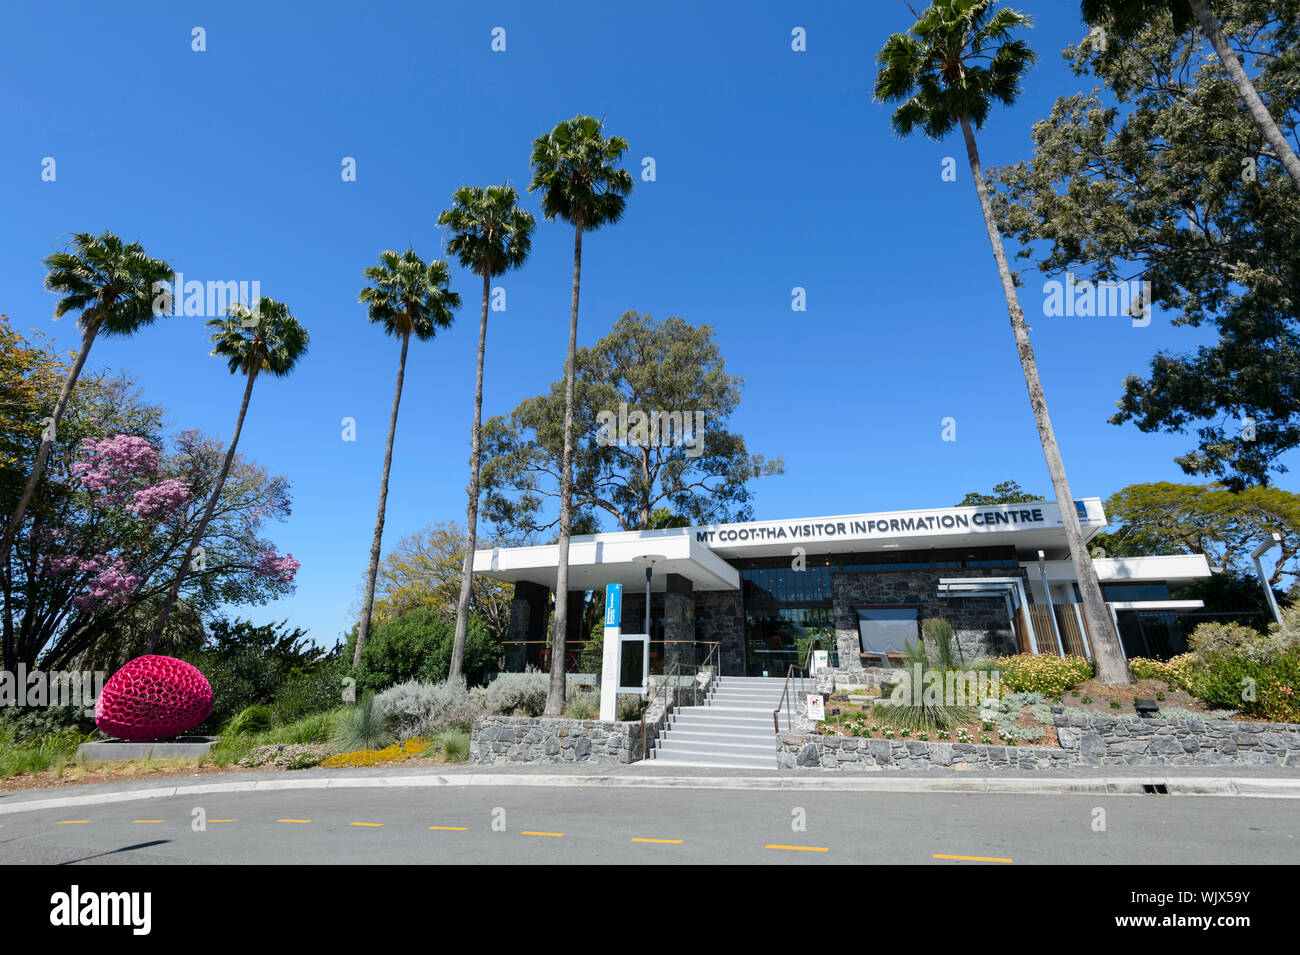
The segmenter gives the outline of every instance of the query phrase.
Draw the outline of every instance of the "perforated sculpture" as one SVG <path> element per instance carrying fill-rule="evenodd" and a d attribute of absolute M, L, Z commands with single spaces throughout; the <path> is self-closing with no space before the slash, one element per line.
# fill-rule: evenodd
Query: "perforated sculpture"
<path fill-rule="evenodd" d="M 131 740 L 158 739 L 175 736 L 198 725 L 213 711 L 213 694 L 210 684 L 199 670 L 182 660 L 160 655 L 144 655 L 131 660 L 109 678 L 95 703 L 95 723 L 108 736 Z"/>

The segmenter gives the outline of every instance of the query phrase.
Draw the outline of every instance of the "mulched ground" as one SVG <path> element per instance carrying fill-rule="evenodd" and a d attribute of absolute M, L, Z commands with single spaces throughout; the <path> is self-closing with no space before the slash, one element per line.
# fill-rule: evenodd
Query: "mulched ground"
<path fill-rule="evenodd" d="M 254 770 L 232 765 L 224 767 L 210 766 L 169 766 L 150 768 L 113 762 L 92 764 L 84 768 L 66 767 L 60 777 L 53 769 L 40 773 L 0 779 L 0 792 L 6 792 L 44 788 L 82 785 L 96 783 L 175 778 L 182 778 L 270 770 L 274 767 L 258 767 Z"/>
<path fill-rule="evenodd" d="M 96 783 L 170 779 L 203 776 L 236 774 L 248 772 L 292 772 L 269 765 L 248 768 L 233 764 L 223 767 L 208 765 L 201 767 L 194 765 L 148 767 L 128 761 L 124 762 L 97 762 L 81 768 L 71 765 L 65 768 L 61 777 L 53 769 L 40 773 L 0 779 L 0 793 L 33 789 L 65 787 Z M 411 757 L 384 763 L 378 765 L 399 765 L 403 767 L 434 767 L 450 765 L 440 759 Z M 349 768 L 341 768 L 340 773 Z"/>

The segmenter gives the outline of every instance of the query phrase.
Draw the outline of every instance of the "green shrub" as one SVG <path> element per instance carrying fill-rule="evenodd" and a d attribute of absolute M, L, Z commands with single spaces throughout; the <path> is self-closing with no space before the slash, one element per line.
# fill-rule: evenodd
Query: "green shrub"
<path fill-rule="evenodd" d="M 272 709 L 276 722 L 283 724 L 289 724 L 313 714 L 324 712 L 339 706 L 342 701 L 343 669 L 337 665 L 326 665 L 304 672 L 292 674 L 282 685 L 275 695 Z"/>
<path fill-rule="evenodd" d="M 594 691 L 575 686 L 570 687 L 563 714 L 566 718 L 585 720 L 594 720 L 599 718 L 599 691 Z"/>
<path fill-rule="evenodd" d="M 530 669 L 523 673 L 501 673 L 487 686 L 486 707 L 491 714 L 510 715 L 540 716 L 544 712 L 549 685 L 549 674 Z"/>
<path fill-rule="evenodd" d="M 467 731 L 453 729 L 441 732 L 432 739 L 429 746 L 420 754 L 425 757 L 433 757 L 441 755 L 446 762 L 464 762 L 468 757 L 470 745 L 470 736 Z"/>
<path fill-rule="evenodd" d="M 329 650 L 311 644 L 303 630 L 289 627 L 285 621 L 257 626 L 248 621 L 219 619 L 213 622 L 200 650 L 183 657 L 202 672 L 212 686 L 214 697 L 214 712 L 193 732 L 212 733 L 229 722 L 235 715 L 255 704 L 270 706 L 294 676 L 334 668 L 339 657 L 339 647 Z"/>
<path fill-rule="evenodd" d="M 229 721 L 221 731 L 222 736 L 237 736 L 263 732 L 271 727 L 273 719 L 270 707 L 260 704 L 255 704 L 244 709 Z"/>
<path fill-rule="evenodd" d="M 376 705 L 390 730 L 400 739 L 429 738 L 449 728 L 469 729 L 475 716 L 482 714 L 483 709 L 472 704 L 464 679 L 436 684 L 409 681 L 389 688 L 376 696 Z"/>
<path fill-rule="evenodd" d="M 941 618 L 926 618 L 921 625 L 924 643 L 929 660 L 942 669 L 957 669 L 963 664 L 964 658 L 960 646 L 955 639 L 953 628 L 947 621 Z"/>
<path fill-rule="evenodd" d="M 382 622 L 372 628 L 355 675 L 359 688 L 377 690 L 413 680 L 428 684 L 443 683 L 448 676 L 454 640 L 455 621 L 430 608 L 421 608 Z M 471 617 L 468 624 L 463 672 L 469 682 L 481 682 L 485 673 L 496 668 L 500 650 L 500 644 L 490 637 L 480 618 Z M 344 655 L 350 660 L 356 640 L 355 633 L 350 636 Z"/>
<path fill-rule="evenodd" d="M 358 703 L 347 708 L 333 727 L 333 741 L 345 752 L 354 752 L 360 750 L 380 750 L 392 745 L 396 742 L 375 702 L 375 694 L 367 692 Z"/>
<path fill-rule="evenodd" d="M 86 706 L 62 706 L 36 707 L 21 708 L 8 706 L 0 710 L 0 727 L 4 727 L 5 738 L 15 745 L 37 741 L 44 737 L 67 731 L 88 734 L 95 732 L 94 716 L 88 716 Z"/>
<path fill-rule="evenodd" d="M 1234 709 L 1246 716 L 1274 721 L 1300 723 L 1300 655 L 1289 653 L 1263 663 L 1252 659 L 1241 651 L 1228 655 L 1215 655 L 1204 659 L 1184 676 L 1186 689 L 1194 696 L 1210 705 L 1225 709 Z"/>
<path fill-rule="evenodd" d="M 45 772 L 50 769 L 60 770 L 64 766 L 75 760 L 77 747 L 88 739 L 88 735 L 73 729 L 63 729 L 38 737 L 26 737 L 20 742 L 15 742 L 10 729 L 0 730 L 0 778 Z"/>
<path fill-rule="evenodd" d="M 242 767 L 253 768 L 268 765 L 277 768 L 288 770 L 304 769 L 313 767 L 335 752 L 329 745 L 307 743 L 309 744 L 270 744 L 257 747 L 237 762 Z"/>
<path fill-rule="evenodd" d="M 1092 678 L 1093 674 L 1093 665 L 1082 657 L 1021 654 L 995 658 L 992 662 L 998 672 L 1001 685 L 1008 691 L 1030 691 L 1049 695 L 1059 695 Z"/>

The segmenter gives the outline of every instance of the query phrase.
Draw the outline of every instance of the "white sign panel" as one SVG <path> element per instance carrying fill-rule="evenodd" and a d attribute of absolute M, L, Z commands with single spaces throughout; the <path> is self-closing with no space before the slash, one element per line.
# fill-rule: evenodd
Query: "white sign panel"
<path fill-rule="evenodd" d="M 817 694 L 810 694 L 808 697 L 808 710 L 810 719 L 817 721 L 823 721 L 825 718 L 825 709 L 824 696 Z"/>

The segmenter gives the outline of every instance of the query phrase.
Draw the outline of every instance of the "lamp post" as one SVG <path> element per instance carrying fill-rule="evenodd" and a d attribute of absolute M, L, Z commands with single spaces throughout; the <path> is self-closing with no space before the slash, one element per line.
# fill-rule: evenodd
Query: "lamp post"
<path fill-rule="evenodd" d="M 639 558 L 646 563 L 645 578 L 645 610 L 644 617 L 645 651 L 644 665 L 648 680 L 651 633 L 651 590 L 653 567 L 656 561 L 665 560 L 666 556 L 659 554 L 645 554 Z M 667 659 L 667 648 L 665 648 L 664 670 L 666 675 L 668 670 Z"/>
<path fill-rule="evenodd" d="M 645 598 L 644 631 L 648 638 L 651 634 L 651 587 L 654 562 L 666 559 L 664 555 L 656 554 L 643 555 L 640 559 L 646 562 L 645 581 Z"/>
<path fill-rule="evenodd" d="M 1282 624 L 1282 618 L 1271 587 L 1265 574 L 1261 562 L 1262 555 L 1282 540 L 1281 534 L 1273 531 L 1270 536 L 1253 551 L 1251 555 L 1258 577 L 1264 590 L 1269 607 L 1275 620 L 1278 624 Z"/>

